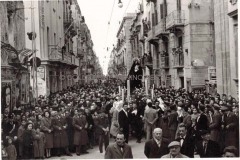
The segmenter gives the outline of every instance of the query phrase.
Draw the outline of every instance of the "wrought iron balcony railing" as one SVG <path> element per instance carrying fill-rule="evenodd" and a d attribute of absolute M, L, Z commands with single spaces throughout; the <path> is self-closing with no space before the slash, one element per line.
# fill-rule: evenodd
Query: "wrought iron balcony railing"
<path fill-rule="evenodd" d="M 153 64 L 153 60 L 151 54 L 147 55 L 148 54 L 145 54 L 142 59 L 143 66 L 152 66 Z"/>
<path fill-rule="evenodd" d="M 183 68 L 184 66 L 184 57 L 183 53 L 176 53 L 178 54 L 174 54 L 174 59 L 173 68 Z"/>
<path fill-rule="evenodd" d="M 166 19 L 165 18 L 161 20 L 155 27 L 155 32 L 156 36 L 160 36 L 162 34 L 168 34 L 169 33 L 166 29 Z"/>
<path fill-rule="evenodd" d="M 169 68 L 169 56 L 162 55 L 161 58 L 161 68 L 165 68 L 165 69 Z"/>
<path fill-rule="evenodd" d="M 183 26 L 185 22 L 185 12 L 182 10 L 176 10 L 172 12 L 166 17 L 166 29 L 170 29 L 174 27 L 181 26 Z"/>

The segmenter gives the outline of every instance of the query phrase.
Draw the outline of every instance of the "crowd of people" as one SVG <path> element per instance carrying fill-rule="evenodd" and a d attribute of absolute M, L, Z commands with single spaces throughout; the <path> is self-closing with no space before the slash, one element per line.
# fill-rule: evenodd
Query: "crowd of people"
<path fill-rule="evenodd" d="M 82 86 L 75 86 L 63 91 L 52 94 L 48 97 L 40 96 L 36 105 L 22 108 L 18 106 L 19 109 L 13 110 L 6 108 L 2 114 L 2 159 L 29 159 L 46 158 L 65 155 L 72 156 L 72 152 L 81 157 L 81 154 L 87 154 L 89 149 L 98 146 L 100 154 L 105 151 L 105 158 L 114 158 L 113 152 L 112 148 L 124 145 L 127 153 L 123 153 L 119 158 L 133 158 L 131 148 L 128 144 L 129 138 L 136 139 L 136 143 L 142 143 L 142 139 L 147 139 L 143 151 L 147 158 L 163 158 L 183 156 L 192 157 L 197 154 L 201 157 L 205 157 L 238 156 L 239 144 L 239 111 L 238 100 L 230 96 L 217 94 L 213 96 L 204 91 L 205 90 L 189 92 L 184 89 L 164 88 L 155 88 L 153 97 L 146 94 L 144 89 L 136 89 L 131 95 L 130 99 L 123 98 L 118 92 L 119 81 L 114 80 L 110 80 L 100 84 L 93 84 Z M 113 145 L 109 145 L 109 141 L 111 137 L 117 140 Z"/>

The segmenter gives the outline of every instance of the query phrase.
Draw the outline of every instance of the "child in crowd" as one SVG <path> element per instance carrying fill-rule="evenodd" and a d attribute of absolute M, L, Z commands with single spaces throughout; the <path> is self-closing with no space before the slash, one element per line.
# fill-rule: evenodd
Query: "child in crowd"
<path fill-rule="evenodd" d="M 17 158 L 17 152 L 15 146 L 11 143 L 13 142 L 12 138 L 9 138 L 8 141 L 8 148 L 7 146 L 6 151 L 8 156 L 8 160 L 16 160 Z"/>
<path fill-rule="evenodd" d="M 8 156 L 5 146 L 3 145 L 3 141 L 1 145 L 2 151 L 2 160 L 8 160 Z"/>

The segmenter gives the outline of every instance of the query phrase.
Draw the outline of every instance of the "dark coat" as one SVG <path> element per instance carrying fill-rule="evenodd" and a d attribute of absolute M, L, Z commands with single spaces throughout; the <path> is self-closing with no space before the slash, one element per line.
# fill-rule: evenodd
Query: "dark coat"
<path fill-rule="evenodd" d="M 41 133 L 36 134 L 38 133 L 34 133 L 35 135 L 35 139 L 33 144 L 34 146 L 34 157 L 37 158 L 39 157 L 40 158 L 44 157 L 44 153 L 45 147 L 44 148 L 45 142 L 45 136 L 43 132 L 39 132 Z"/>
<path fill-rule="evenodd" d="M 169 130 L 173 130 L 176 131 L 177 130 L 178 122 L 178 113 L 175 111 L 174 111 L 170 113 L 169 118 L 168 124 Z"/>
<path fill-rule="evenodd" d="M 69 142 L 69 146 L 72 146 L 73 144 L 74 131 L 73 122 L 73 117 L 69 115 L 69 116 L 66 117 L 67 127 L 66 131 L 67 131 L 68 138 Z"/>
<path fill-rule="evenodd" d="M 207 146 L 206 153 L 204 153 L 203 145 L 203 141 L 201 140 L 202 141 L 198 141 L 196 145 L 196 150 L 197 152 L 200 156 L 200 158 L 204 158 L 204 157 L 206 158 L 221 157 L 220 148 L 219 144 L 217 142 L 210 140 L 209 141 Z"/>
<path fill-rule="evenodd" d="M 124 111 L 122 109 L 119 113 L 118 120 L 119 124 L 119 128 L 122 129 L 123 129 L 123 132 L 125 136 L 125 132 L 127 135 L 129 131 L 129 124 L 130 122 L 128 117 Z"/>
<path fill-rule="evenodd" d="M 126 116 L 126 114 L 122 109 L 119 113 L 118 119 L 120 131 L 122 131 L 126 140 L 127 144 L 128 143 L 129 133 L 129 128 L 130 122 L 128 113 L 128 111 Z"/>
<path fill-rule="evenodd" d="M 210 123 L 209 128 L 211 132 L 211 140 L 218 142 L 219 142 L 219 138 L 221 129 L 221 123 L 222 117 L 220 113 L 214 113 L 212 117 L 212 123 Z"/>
<path fill-rule="evenodd" d="M 103 158 L 108 159 L 131 159 L 133 158 L 132 151 L 131 147 L 127 144 L 125 144 L 123 148 L 123 152 L 121 152 L 121 150 L 116 143 L 113 144 L 108 146 L 105 153 L 105 157 Z"/>
<path fill-rule="evenodd" d="M 187 129 L 188 130 L 191 126 L 192 124 L 191 115 L 187 114 L 183 117 L 183 122 L 185 125 Z M 183 152 L 182 154 L 184 154 Z"/>
<path fill-rule="evenodd" d="M 160 158 L 164 155 L 168 153 L 168 146 L 169 142 L 168 140 L 163 138 L 161 144 L 161 145 L 159 148 L 155 140 L 152 139 L 146 142 L 145 145 L 144 150 L 144 154 L 145 154 L 147 158 Z"/>
<path fill-rule="evenodd" d="M 80 118 L 80 116 L 74 116 L 73 119 L 74 135 L 74 145 L 86 145 L 88 142 L 88 136 L 87 131 L 85 127 L 87 127 L 87 121 L 85 116 L 83 114 Z"/>
<path fill-rule="evenodd" d="M 23 134 L 23 158 L 28 159 L 34 158 L 33 155 L 33 143 L 34 139 L 33 132 L 32 130 L 25 130 Z"/>
<path fill-rule="evenodd" d="M 178 125 L 178 113 L 176 111 L 172 111 L 169 116 L 168 127 L 169 128 L 170 140 L 173 141 L 175 139 Z"/>
<path fill-rule="evenodd" d="M 93 118 L 91 114 L 87 115 L 86 114 L 86 118 L 88 125 L 88 127 L 87 131 L 89 132 L 93 132 L 94 130 L 94 123 Z M 91 127 L 90 128 L 90 126 L 91 126 Z"/>
<path fill-rule="evenodd" d="M 183 141 L 183 144 L 182 144 L 180 152 L 185 155 L 191 158 L 194 158 L 194 154 L 195 142 L 194 144 L 195 140 L 195 138 L 191 135 L 189 134 L 188 133 Z M 180 142 L 181 140 L 181 138 L 178 138 L 175 140 Z"/>
<path fill-rule="evenodd" d="M 58 148 L 67 147 L 69 145 L 68 138 L 66 130 L 67 125 L 66 120 L 64 117 L 55 117 L 52 119 L 53 135 L 53 144 L 54 148 Z"/>
<path fill-rule="evenodd" d="M 162 117 L 162 120 L 160 125 L 160 129 L 161 127 L 163 134 L 162 132 L 162 137 L 169 139 L 170 137 L 170 133 L 168 125 L 168 120 L 169 122 L 168 116 L 165 114 L 167 114 L 166 111 Z"/>
<path fill-rule="evenodd" d="M 104 129 L 110 126 L 109 125 L 108 117 L 104 115 L 103 117 L 103 115 L 99 115 L 99 116 L 95 118 L 96 126 L 96 130 L 95 131 L 96 135 L 104 135 L 105 133 L 103 129 L 104 127 Z"/>
<path fill-rule="evenodd" d="M 18 146 L 19 152 L 19 156 L 22 157 L 23 149 L 23 134 L 25 130 L 23 126 L 21 125 L 18 129 L 18 133 L 17 134 L 19 145 Z"/>
<path fill-rule="evenodd" d="M 45 134 L 45 140 L 46 138 L 45 144 L 45 148 L 50 149 L 48 148 L 53 148 L 53 132 L 50 132 L 49 134 L 48 130 L 50 129 L 51 131 L 53 130 L 52 127 L 52 122 L 51 118 L 49 118 L 43 117 L 41 121 L 40 126 L 41 131 Z"/>
<path fill-rule="evenodd" d="M 236 146 L 237 148 L 237 143 L 236 145 L 237 139 L 236 135 L 237 131 L 237 128 L 240 126 L 237 126 L 238 121 L 237 116 L 233 113 L 231 111 L 229 115 L 224 117 L 225 121 L 224 119 L 225 125 L 224 124 L 225 128 L 225 147 L 230 146 Z M 227 130 L 226 126 L 229 126 Z"/>
<path fill-rule="evenodd" d="M 199 117 L 198 119 L 197 117 L 196 124 L 196 129 L 197 131 L 204 130 L 208 130 L 209 126 L 208 128 L 208 119 L 206 115 L 205 114 L 201 114 Z"/>

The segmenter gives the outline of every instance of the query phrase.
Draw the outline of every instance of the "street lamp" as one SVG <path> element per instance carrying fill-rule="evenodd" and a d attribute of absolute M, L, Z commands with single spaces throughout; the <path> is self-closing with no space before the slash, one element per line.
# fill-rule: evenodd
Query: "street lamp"
<path fill-rule="evenodd" d="M 122 8 L 123 6 L 123 2 L 122 4 L 121 0 L 119 0 L 118 5 L 119 8 Z"/>

